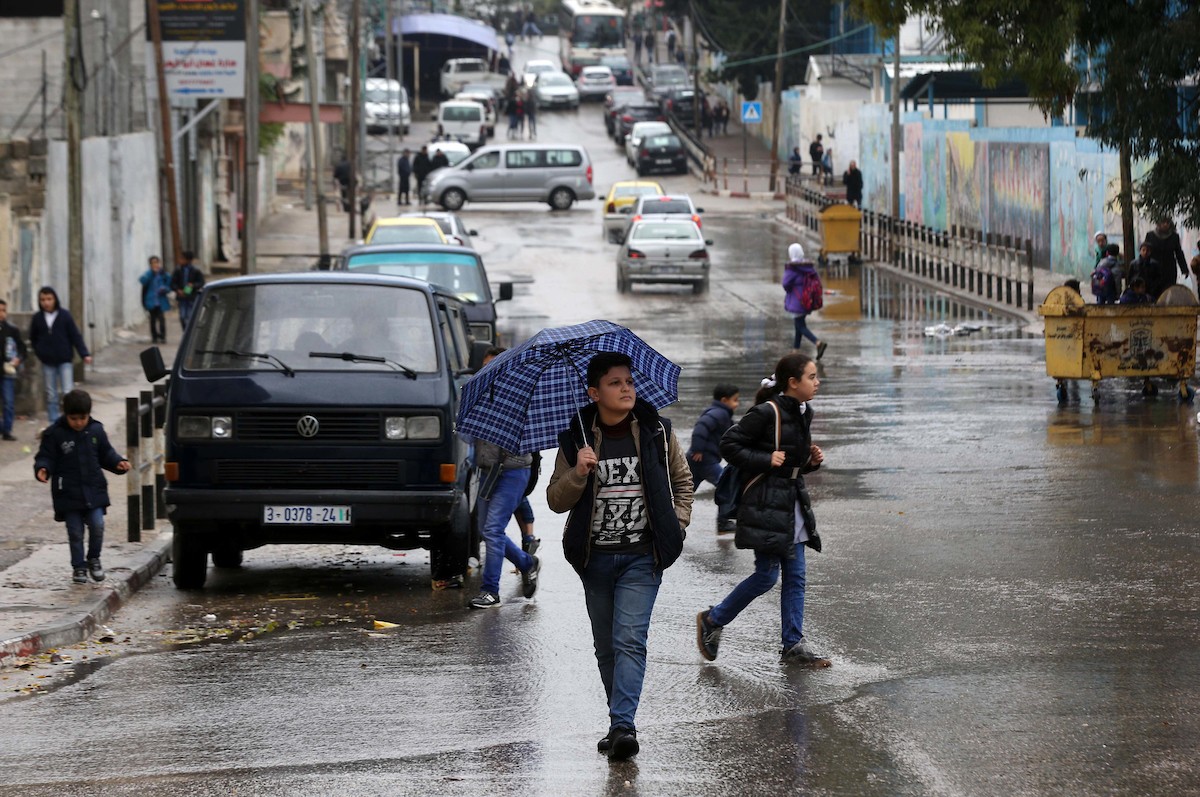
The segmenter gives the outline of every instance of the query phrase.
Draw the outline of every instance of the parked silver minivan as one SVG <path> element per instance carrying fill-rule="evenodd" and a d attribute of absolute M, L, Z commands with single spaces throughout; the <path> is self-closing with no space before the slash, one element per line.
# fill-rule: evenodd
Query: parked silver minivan
<path fill-rule="evenodd" d="M 580 145 L 531 143 L 495 145 L 484 147 L 454 166 L 437 170 L 426 180 L 424 200 L 434 202 L 451 211 L 458 210 L 466 202 L 540 201 L 549 203 L 552 209 L 567 210 L 576 200 L 595 199 L 592 164 L 586 149 Z"/>

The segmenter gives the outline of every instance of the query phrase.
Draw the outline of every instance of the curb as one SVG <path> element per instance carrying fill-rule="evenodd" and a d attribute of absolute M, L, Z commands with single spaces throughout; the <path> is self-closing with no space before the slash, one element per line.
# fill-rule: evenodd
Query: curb
<path fill-rule="evenodd" d="M 6 665 L 11 659 L 32 656 L 45 650 L 74 644 L 89 638 L 100 624 L 108 619 L 159 572 L 170 558 L 169 553 L 172 538 L 168 535 L 160 535 L 160 539 L 148 545 L 141 553 L 145 560 L 133 568 L 127 577 L 114 581 L 107 592 L 82 612 L 67 615 L 66 619 L 6 640 L 0 640 L 0 665 Z"/>
<path fill-rule="evenodd" d="M 768 191 L 760 192 L 752 192 L 736 191 L 725 189 L 720 189 L 702 188 L 700 193 L 725 198 L 730 198 L 749 199 L 763 201 L 782 201 L 786 200 L 786 194 L 777 192 L 773 193 Z"/>

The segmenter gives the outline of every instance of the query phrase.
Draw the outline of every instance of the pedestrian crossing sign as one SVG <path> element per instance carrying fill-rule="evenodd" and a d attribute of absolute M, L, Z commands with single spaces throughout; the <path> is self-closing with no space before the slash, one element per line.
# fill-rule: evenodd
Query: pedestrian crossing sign
<path fill-rule="evenodd" d="M 741 120 L 743 124 L 748 123 L 757 124 L 762 122 L 762 105 L 760 101 L 743 101 L 741 107 Z"/>

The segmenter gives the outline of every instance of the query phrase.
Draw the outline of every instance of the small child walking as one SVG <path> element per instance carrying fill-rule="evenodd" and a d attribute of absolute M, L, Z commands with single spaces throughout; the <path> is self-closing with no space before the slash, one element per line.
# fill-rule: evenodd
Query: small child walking
<path fill-rule="evenodd" d="M 74 583 L 86 583 L 88 576 L 98 582 L 106 578 L 101 562 L 105 511 L 110 503 L 104 469 L 122 475 L 130 469 L 130 463 L 113 449 L 100 422 L 91 418 L 92 399 L 86 391 L 75 389 L 65 394 L 62 400 L 62 415 L 43 432 L 39 451 L 33 464 L 37 481 L 51 483 L 55 520 L 66 524 Z M 84 546 L 84 526 L 89 530 L 86 557 Z"/>
<path fill-rule="evenodd" d="M 713 402 L 699 417 L 693 429 L 690 448 L 687 453 L 688 464 L 692 474 L 693 486 L 697 488 L 702 481 L 709 481 L 715 488 L 722 474 L 720 443 L 722 437 L 733 423 L 733 414 L 739 406 L 739 389 L 735 385 L 724 383 L 715 386 L 713 393 Z M 731 533 L 736 527 L 736 508 L 718 503 L 717 533 Z"/>

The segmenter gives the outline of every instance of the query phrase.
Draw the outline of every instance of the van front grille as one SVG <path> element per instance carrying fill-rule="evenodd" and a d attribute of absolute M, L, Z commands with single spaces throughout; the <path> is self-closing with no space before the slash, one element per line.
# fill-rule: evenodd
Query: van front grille
<path fill-rule="evenodd" d="M 403 485 L 403 465 L 400 461 L 376 460 L 365 461 L 327 460 L 300 461 L 294 460 L 221 460 L 216 463 L 216 482 L 223 487 L 250 488 L 278 488 L 371 489 L 392 489 Z"/>
<path fill-rule="evenodd" d="M 307 410 L 238 412 L 235 418 L 235 439 L 242 442 L 377 442 L 383 438 L 383 420 L 381 412 L 367 412 L 321 409 Z M 300 432 L 301 425 L 311 429 L 311 424 L 300 424 L 301 419 L 308 417 L 316 419 L 317 432 L 309 437 Z"/>

